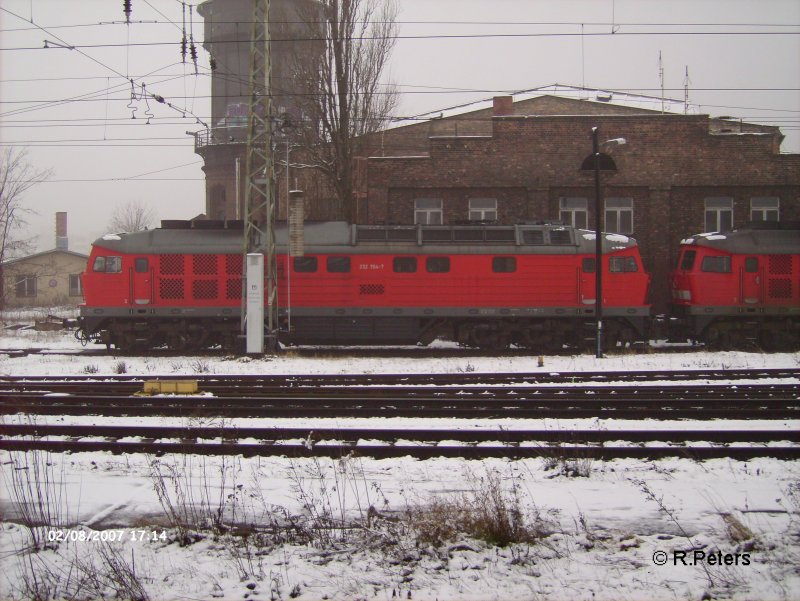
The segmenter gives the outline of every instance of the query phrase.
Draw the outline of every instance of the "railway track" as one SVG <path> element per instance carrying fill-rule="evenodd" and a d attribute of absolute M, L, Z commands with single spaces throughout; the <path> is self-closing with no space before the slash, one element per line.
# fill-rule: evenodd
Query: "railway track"
<path fill-rule="evenodd" d="M 276 455 L 341 457 L 352 453 L 379 458 L 410 456 L 420 458 L 443 457 L 485 458 L 492 457 L 538 457 L 613 459 L 622 457 L 653 458 L 681 456 L 697 459 L 725 457 L 740 459 L 766 456 L 787 459 L 800 459 L 800 432 L 796 430 L 628 430 L 478 429 L 289 428 L 142 426 L 105 425 L 101 426 L 34 424 L 4 424 L 0 448 L 13 451 L 145 453 L 150 454 L 183 453 L 215 455 L 272 456 Z"/>
<path fill-rule="evenodd" d="M 340 456 L 350 453 L 379 457 L 411 456 L 518 457 L 549 455 L 595 458 L 687 456 L 697 458 L 767 456 L 800 459 L 800 433 L 781 427 L 722 429 L 676 429 L 548 430 L 466 426 L 444 429 L 335 428 L 331 429 L 243 427 L 211 428 L 153 426 L 36 424 L 34 415 L 69 416 L 112 416 L 127 420 L 149 417 L 216 418 L 362 418 L 391 417 L 485 419 L 580 418 L 650 420 L 800 420 L 800 390 L 796 382 L 775 383 L 798 378 L 797 369 L 724 372 L 727 380 L 741 379 L 747 383 L 713 383 L 721 375 L 715 371 L 692 372 L 696 380 L 706 383 L 646 385 L 642 382 L 669 378 L 668 372 L 647 372 L 651 379 L 643 380 L 642 372 L 624 374 L 634 379 L 619 384 L 618 374 L 489 374 L 362 376 L 208 376 L 199 379 L 201 394 L 141 396 L 141 377 L 95 378 L 22 377 L 0 379 L 0 415 L 24 415 L 30 422 L 13 424 L 8 417 L 0 427 L 0 449 L 71 452 L 243 454 L 248 455 Z"/>
<path fill-rule="evenodd" d="M 580 384 L 626 382 L 651 383 L 655 381 L 672 382 L 687 382 L 691 381 L 789 379 L 800 381 L 800 369 L 737 369 L 618 371 L 575 372 L 486 373 L 429 374 L 289 375 L 198 375 L 190 378 L 198 381 L 201 390 L 219 392 L 301 387 L 382 386 L 463 386 L 483 384 L 492 385 Z M 100 382 L 106 391 L 132 392 L 140 389 L 146 377 L 130 375 L 85 375 L 81 376 L 0 376 L 0 391 L 30 388 L 37 383 L 53 392 L 69 392 L 82 389 L 94 390 Z M 156 376 L 160 380 L 186 380 L 188 376 Z"/>

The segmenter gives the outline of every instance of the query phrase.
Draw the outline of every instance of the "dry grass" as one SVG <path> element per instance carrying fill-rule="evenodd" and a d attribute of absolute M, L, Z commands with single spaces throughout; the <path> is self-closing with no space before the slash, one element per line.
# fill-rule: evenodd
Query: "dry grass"
<path fill-rule="evenodd" d="M 411 507 L 407 513 L 408 523 L 419 543 L 440 546 L 464 536 L 502 547 L 517 543 L 532 543 L 550 534 L 545 522 L 535 510 L 531 513 L 524 510 L 521 495 L 515 481 L 505 487 L 499 474 L 487 471 L 483 477 L 472 481 L 473 485 L 471 491 L 446 499 L 435 499 L 426 505 Z"/>

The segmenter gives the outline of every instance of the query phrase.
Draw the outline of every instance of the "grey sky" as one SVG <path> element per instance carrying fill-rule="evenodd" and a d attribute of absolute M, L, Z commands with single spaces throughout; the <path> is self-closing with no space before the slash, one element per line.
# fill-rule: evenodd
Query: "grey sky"
<path fill-rule="evenodd" d="M 195 12 L 193 34 L 199 50 L 198 76 L 190 59 L 183 64 L 177 47 L 152 43 L 180 41 L 182 18 L 178 0 L 132 0 L 132 24 L 123 24 L 122 2 L 107 0 L 0 0 L 0 71 L 0 144 L 28 145 L 29 160 L 37 167 L 53 169 L 52 181 L 33 188 L 26 196 L 26 205 L 38 213 L 28 219 L 41 251 L 54 247 L 54 213 L 61 210 L 69 212 L 70 250 L 87 253 L 92 240 L 103 234 L 116 205 L 137 199 L 154 208 L 159 219 L 189 218 L 205 210 L 202 165 L 186 132 L 204 128 L 197 120 L 210 121 L 208 54 L 201 48 L 203 22 Z M 683 98 L 686 67 L 689 71 L 689 100 L 704 112 L 781 126 L 786 135 L 783 152 L 800 152 L 800 2 L 790 0 L 400 0 L 400 36 L 392 58 L 391 77 L 402 93 L 399 117 L 553 83 L 660 94 L 659 55 L 661 51 L 666 96 Z M 165 104 L 140 100 L 141 87 L 135 85 L 133 102 L 128 76 L 165 99 Z M 68 49 L 56 45 L 104 47 Z"/>

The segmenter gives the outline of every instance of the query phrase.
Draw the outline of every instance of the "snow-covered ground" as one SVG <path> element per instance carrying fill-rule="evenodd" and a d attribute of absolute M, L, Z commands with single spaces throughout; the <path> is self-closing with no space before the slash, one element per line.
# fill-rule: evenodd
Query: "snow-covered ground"
<path fill-rule="evenodd" d="M 313 459 L 171 456 L 115 456 L 103 453 L 65 455 L 2 453 L 0 599 L 95 598 L 101 595 L 157 599 L 423 599 L 427 600 L 800 599 L 800 462 L 768 459 L 695 461 L 681 458 L 659 460 L 569 461 L 556 457 L 516 460 Z M 589 355 L 545 357 L 543 368 L 530 356 L 466 356 L 383 358 L 366 350 L 351 356 L 290 353 L 262 360 L 207 357 L 99 357 L 48 355 L 10 358 L 0 352 L 0 374 L 140 374 L 144 376 L 244 373 L 272 374 L 363 373 L 554 372 L 620 370 L 799 367 L 800 354 L 716 353 L 675 353 L 621 354 L 598 360 Z M 500 547 L 468 535 L 461 514 L 480 515 L 484 503 L 497 521 L 515 526 L 518 542 Z M 68 334 L 6 331 L 0 339 L 0 348 L 45 347 L 81 348 Z M 30 553 L 31 531 L 20 523 L 20 503 L 31 509 L 48 509 L 54 548 Z M 503 423 L 506 427 L 619 428 L 613 420 L 525 420 L 525 424 Z M 308 425 L 308 420 L 247 420 L 248 425 Z M 317 427 L 356 427 L 364 424 L 353 420 L 317 420 Z M 385 420 L 384 427 L 427 427 L 422 420 Z M 694 428 L 700 424 L 653 421 L 651 427 Z M 233 533 L 200 525 L 239 525 Z M 177 539 L 197 531 L 191 544 L 180 545 Z M 483 427 L 487 423 L 465 419 L 462 427 Z M 796 429 L 800 419 L 772 426 Z M 220 420 L 185 420 L 199 426 Z M 33 532 L 44 542 L 49 535 L 40 529 Z M 191 533 L 174 525 L 189 522 Z"/>

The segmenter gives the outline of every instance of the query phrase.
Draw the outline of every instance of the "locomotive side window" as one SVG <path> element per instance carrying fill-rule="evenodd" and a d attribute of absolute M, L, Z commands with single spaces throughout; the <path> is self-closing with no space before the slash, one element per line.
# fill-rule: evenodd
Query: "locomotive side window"
<path fill-rule="evenodd" d="M 426 270 L 430 273 L 446 273 L 450 271 L 450 257 L 430 257 L 426 259 Z"/>
<path fill-rule="evenodd" d="M 492 270 L 496 273 L 512 273 L 516 271 L 516 257 L 494 257 L 492 261 Z"/>
<path fill-rule="evenodd" d="M 317 271 L 318 267 L 318 262 L 317 257 L 310 256 L 308 257 L 294 257 L 293 264 L 295 273 L 313 273 Z"/>
<path fill-rule="evenodd" d="M 758 273 L 758 257 L 747 257 L 745 260 L 745 271 L 748 273 Z"/>
<path fill-rule="evenodd" d="M 137 258 L 135 261 L 135 271 L 138 273 L 147 273 L 149 270 L 149 263 L 147 258 Z"/>
<path fill-rule="evenodd" d="M 634 256 L 626 256 L 622 257 L 610 257 L 610 271 L 613 273 L 623 273 L 638 272 L 638 267 Z"/>
<path fill-rule="evenodd" d="M 596 262 L 595 258 L 583 258 L 582 263 L 582 273 L 595 273 L 596 269 Z"/>
<path fill-rule="evenodd" d="M 713 273 L 731 273 L 731 261 L 729 256 L 707 256 L 703 258 L 701 265 L 701 271 Z"/>
<path fill-rule="evenodd" d="M 346 256 L 329 256 L 327 259 L 327 271 L 330 273 L 349 273 L 351 270 L 351 258 Z"/>
<path fill-rule="evenodd" d="M 96 257 L 92 268 L 94 272 L 115 273 L 121 273 L 121 257 L 115 256 L 110 256 L 108 257 Z"/>
<path fill-rule="evenodd" d="M 415 273 L 417 270 L 417 259 L 414 257 L 395 257 L 393 261 L 393 269 L 395 273 Z"/>
<path fill-rule="evenodd" d="M 684 271 L 690 271 L 693 269 L 696 256 L 696 250 L 688 250 L 684 251 L 680 265 L 680 269 Z"/>

